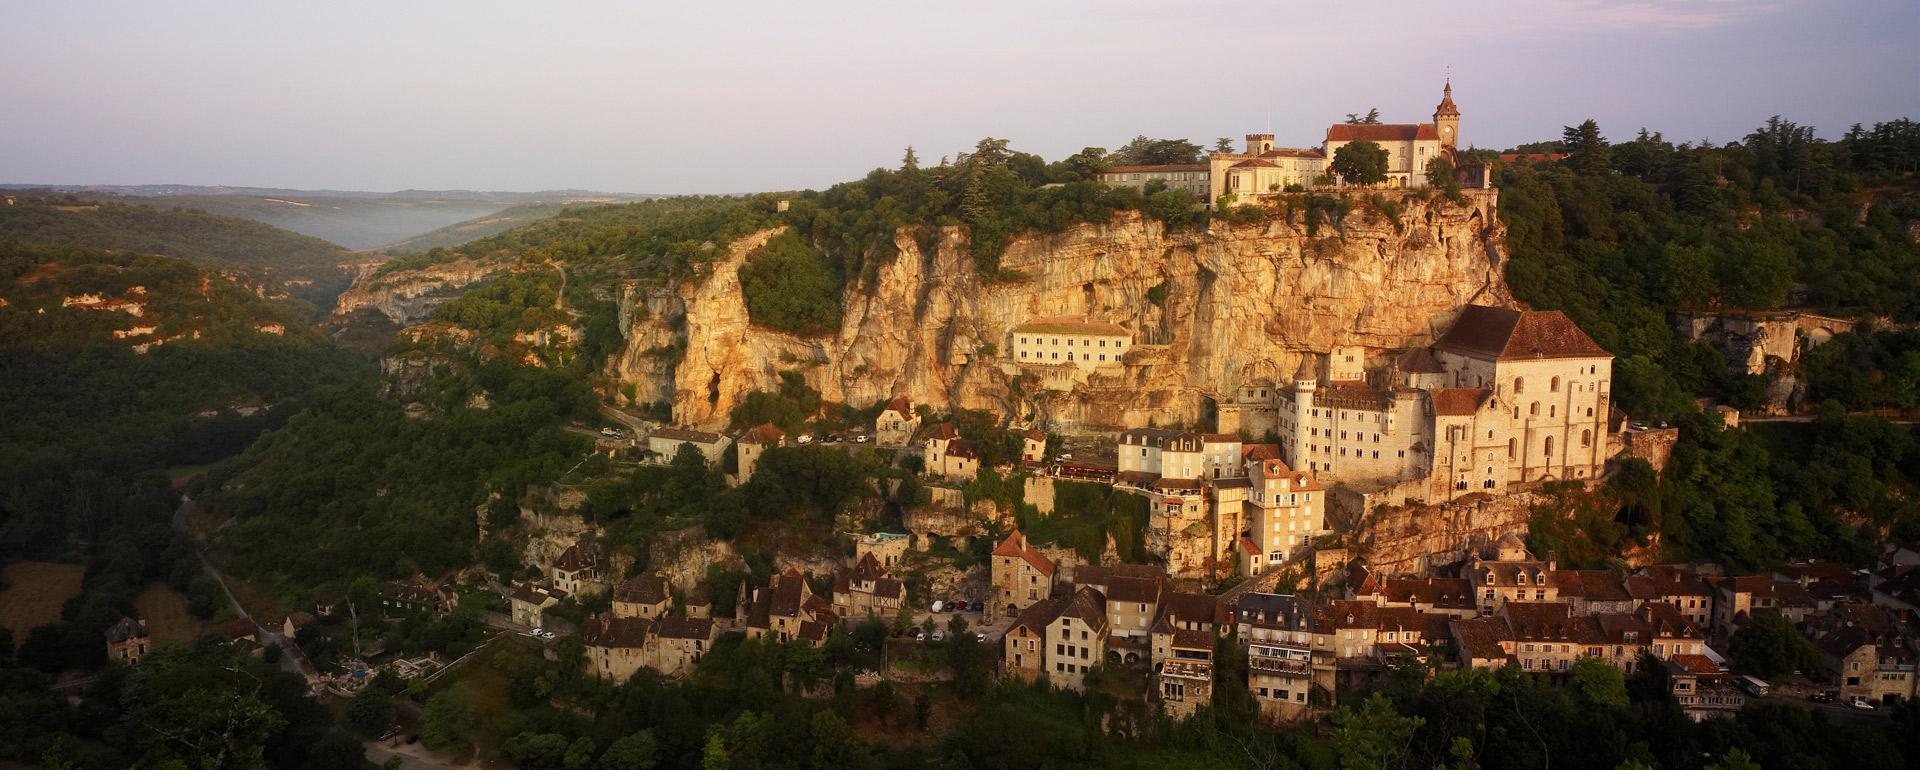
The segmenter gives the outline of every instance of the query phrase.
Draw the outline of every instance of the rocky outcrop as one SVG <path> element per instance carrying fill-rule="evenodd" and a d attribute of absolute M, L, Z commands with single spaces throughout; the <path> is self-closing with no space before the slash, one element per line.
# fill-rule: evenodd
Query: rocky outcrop
<path fill-rule="evenodd" d="M 1539 495 L 1530 491 L 1501 496 L 1473 495 L 1440 505 L 1415 505 L 1379 509 L 1366 516 L 1360 530 L 1353 535 L 1356 554 L 1365 557 L 1371 570 L 1384 575 L 1421 575 L 1436 567 L 1455 563 L 1511 532 L 1525 537 L 1534 504 L 1540 501 Z"/>
<path fill-rule="evenodd" d="M 1466 303 L 1512 304 L 1501 277 L 1504 265 L 1495 191 L 1470 190 L 1461 205 L 1411 192 L 1399 195 L 1397 223 L 1357 199 L 1343 223 L 1308 234 L 1302 213 L 1245 226 L 1216 221 L 1206 232 L 1171 232 L 1138 212 L 1052 234 L 1029 234 L 1011 243 L 1000 265 L 1018 280 L 986 281 L 978 275 L 962 228 L 896 234 L 897 256 L 871 280 L 848 288 L 841 328 L 834 335 L 807 339 L 753 327 L 748 320 L 737 271 L 777 230 L 737 240 L 698 279 L 665 289 L 637 282 L 626 287 L 621 305 L 626 345 L 608 364 L 609 379 L 633 386 L 636 401 L 671 401 L 678 424 L 717 427 L 747 392 L 774 389 L 781 370 L 797 370 L 829 400 L 862 406 L 900 394 L 933 406 L 988 409 L 1020 419 L 1042 419 L 1056 426 L 1128 427 L 1146 424 L 1200 423 L 1209 401 L 1251 380 L 1279 381 L 1292 372 L 1301 356 L 1348 344 L 1392 349 L 1428 341 Z M 1039 391 L 1009 359 L 1011 328 L 1040 316 L 1076 316 L 1118 323 L 1133 331 L 1135 346 L 1120 374 L 1099 376 L 1067 393 Z"/>
<path fill-rule="evenodd" d="M 359 279 L 338 297 L 334 313 L 336 317 L 345 317 L 363 308 L 375 309 L 394 323 L 405 326 L 426 320 L 434 307 L 458 296 L 461 289 L 511 268 L 514 264 L 510 261 L 462 259 L 415 269 L 405 269 Z"/>

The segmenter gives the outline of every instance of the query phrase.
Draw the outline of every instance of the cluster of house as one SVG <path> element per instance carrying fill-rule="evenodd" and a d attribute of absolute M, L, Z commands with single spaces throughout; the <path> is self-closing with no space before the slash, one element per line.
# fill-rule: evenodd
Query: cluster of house
<path fill-rule="evenodd" d="M 1450 81 L 1443 87 L 1443 98 L 1434 111 L 1432 123 L 1396 124 L 1349 122 L 1330 125 L 1320 146 L 1309 148 L 1275 147 L 1273 133 L 1246 134 L 1244 152 L 1214 151 L 1204 163 L 1110 167 L 1102 172 L 1100 180 L 1110 185 L 1138 188 L 1157 182 L 1170 189 L 1186 189 L 1210 207 L 1224 199 L 1247 204 L 1284 192 L 1341 184 L 1341 180 L 1330 169 L 1342 146 L 1364 141 L 1378 144 L 1387 154 L 1384 185 L 1391 188 L 1427 187 L 1429 163 L 1441 157 L 1461 167 L 1457 154 L 1460 113 L 1452 98 Z M 1456 168 L 1455 181 L 1463 186 L 1486 187 L 1491 183 L 1484 169 Z"/>
<path fill-rule="evenodd" d="M 824 643 L 833 629 L 842 624 L 871 617 L 892 618 L 906 602 L 905 585 L 890 573 L 905 542 L 865 537 L 853 566 L 836 573 L 829 596 L 817 595 L 802 572 L 792 567 L 774 576 L 769 585 L 748 590 L 743 584 L 732 617 L 714 617 L 707 587 L 700 583 L 687 588 L 677 611 L 672 586 L 661 576 L 649 573 L 634 576 L 613 589 L 609 613 L 589 618 L 579 630 L 592 670 L 599 676 L 622 683 L 643 667 L 673 678 L 689 673 L 722 632 L 738 631 L 753 639 L 770 638 L 784 643 L 800 640 L 817 645 Z"/>
<path fill-rule="evenodd" d="M 1841 699 L 1882 702 L 1915 697 L 1913 608 L 1900 602 L 1900 589 L 1911 600 L 1914 568 L 1888 573 L 1870 593 L 1844 566 L 1820 563 L 1791 565 L 1769 575 L 1723 577 L 1702 575 L 1687 565 L 1652 565 L 1631 573 L 1559 569 L 1554 558 L 1537 559 L 1511 534 L 1460 566 L 1453 577 L 1383 578 L 1354 563 L 1339 599 L 1251 592 L 1221 597 L 1175 591 L 1163 569 L 1143 566 L 1079 567 L 1068 581 L 1056 580 L 1055 565 L 1016 532 L 993 551 L 991 611 L 1015 617 L 1002 642 L 1002 665 L 1009 675 L 1046 678 L 1055 685 L 1081 689 L 1087 673 L 1100 665 L 1146 665 L 1153 674 L 1152 696 L 1177 715 L 1211 702 L 1215 645 L 1227 637 L 1244 649 L 1249 664 L 1245 685 L 1268 717 L 1292 720 L 1328 703 L 1342 686 L 1360 684 L 1410 655 L 1438 668 L 1495 668 L 1511 665 L 1538 675 L 1565 676 L 1579 660 L 1592 658 L 1631 674 L 1650 656 L 1664 666 L 1677 701 L 1696 719 L 1739 710 L 1747 696 L 1709 641 L 1721 644 L 1759 612 L 1778 612 L 1795 621 L 1822 652 Z"/>
<path fill-rule="evenodd" d="M 1350 510 L 1366 511 L 1381 503 L 1452 500 L 1475 494 L 1498 495 L 1550 481 L 1598 479 L 1623 447 L 1627 422 L 1611 403 L 1611 356 L 1562 313 L 1469 305 L 1431 346 L 1393 352 L 1341 346 L 1320 357 L 1305 354 L 1288 386 L 1273 381 L 1271 367 L 1250 367 L 1244 384 L 1218 402 L 1216 434 L 1145 428 L 1120 433 L 1115 463 L 1062 462 L 1048 471 L 1064 478 L 1110 482 L 1149 497 L 1153 508 L 1149 547 L 1177 577 L 1252 575 L 1290 558 L 1326 529 L 1327 494 L 1343 497 Z M 1103 351 L 1125 350 L 1129 336 L 1123 328 L 1046 319 L 1009 332 L 1017 367 L 1070 370 L 1115 366 Z M 928 438 L 928 472 L 955 477 L 971 476 L 978 462 L 948 425 Z M 1277 437 L 1276 443 L 1244 443 L 1242 435 Z"/>

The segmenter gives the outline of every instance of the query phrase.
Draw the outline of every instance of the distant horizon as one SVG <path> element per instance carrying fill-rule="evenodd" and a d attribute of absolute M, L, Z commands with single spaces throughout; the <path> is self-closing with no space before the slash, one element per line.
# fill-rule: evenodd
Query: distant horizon
<path fill-rule="evenodd" d="M 1208 0 L 1160 0 L 1122 5 L 1063 0 L 938 9 L 855 1 L 825 10 L 751 1 L 722 8 L 593 3 L 538 9 L 501 2 L 295 7 L 115 2 L 20 6 L 0 33 L 0 102 L 10 115 L 0 153 L 0 178 L 79 186 L 238 186 L 310 191 L 652 191 L 636 195 L 690 195 L 821 189 L 897 163 L 908 145 L 929 165 L 990 135 L 1053 161 L 1093 145 L 1114 149 L 1136 135 L 1200 142 L 1270 131 L 1285 146 L 1314 147 L 1348 113 L 1378 108 L 1385 123 L 1426 122 L 1449 76 L 1462 114 L 1462 145 L 1494 150 L 1558 138 L 1561 127 L 1592 118 L 1617 142 L 1645 127 L 1678 142 L 1735 142 L 1776 114 L 1836 139 L 1851 126 L 1920 115 L 1920 5 L 1907 0 L 1472 0 L 1437 14 L 1372 0 L 1297 15 Z"/>

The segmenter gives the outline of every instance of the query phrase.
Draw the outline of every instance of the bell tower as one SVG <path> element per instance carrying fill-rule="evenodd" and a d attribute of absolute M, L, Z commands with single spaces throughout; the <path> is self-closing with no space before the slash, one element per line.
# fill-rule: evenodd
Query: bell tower
<path fill-rule="evenodd" d="M 1450 78 L 1443 89 L 1443 99 L 1436 108 L 1434 115 L 1434 121 L 1442 146 L 1451 149 L 1457 148 L 1460 114 L 1451 96 Z"/>

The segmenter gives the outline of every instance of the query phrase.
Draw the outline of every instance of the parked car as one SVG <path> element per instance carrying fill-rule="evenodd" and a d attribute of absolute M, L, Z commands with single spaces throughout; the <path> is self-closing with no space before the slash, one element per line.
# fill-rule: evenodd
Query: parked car
<path fill-rule="evenodd" d="M 550 631 L 546 631 L 539 634 L 540 638 L 544 640 L 552 640 L 556 638 L 556 634 Z"/>
<path fill-rule="evenodd" d="M 911 632 L 910 635 L 915 641 L 923 641 L 925 637 L 925 633 L 923 629 L 915 627 Z"/>
<path fill-rule="evenodd" d="M 944 641 L 946 637 L 946 632 L 942 629 L 936 628 L 932 635 L 932 640 L 936 642 Z"/>
<path fill-rule="evenodd" d="M 1864 711 L 1872 711 L 1876 710 L 1875 705 L 1861 696 L 1855 696 L 1848 704 L 1851 708 Z"/>
<path fill-rule="evenodd" d="M 872 437 L 865 435 L 859 435 L 853 439 L 855 443 L 866 443 L 870 441 Z"/>
<path fill-rule="evenodd" d="M 1817 692 L 1809 696 L 1810 701 L 1818 703 L 1833 703 L 1837 697 L 1837 693 L 1827 692 Z"/>
<path fill-rule="evenodd" d="M 801 434 L 795 439 L 798 444 L 804 445 L 812 443 L 814 437 L 810 434 Z"/>
<path fill-rule="evenodd" d="M 545 629 L 536 626 L 535 628 L 525 634 L 530 637 L 539 638 Z"/>
<path fill-rule="evenodd" d="M 988 639 L 986 632 L 980 631 L 976 633 L 976 640 L 980 642 L 986 642 Z"/>
<path fill-rule="evenodd" d="M 943 612 L 946 604 L 943 600 L 935 600 L 931 603 L 930 610 L 931 612 L 937 614 Z"/>

